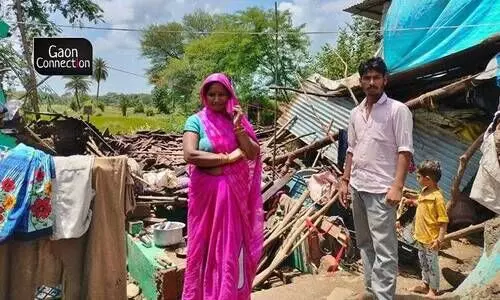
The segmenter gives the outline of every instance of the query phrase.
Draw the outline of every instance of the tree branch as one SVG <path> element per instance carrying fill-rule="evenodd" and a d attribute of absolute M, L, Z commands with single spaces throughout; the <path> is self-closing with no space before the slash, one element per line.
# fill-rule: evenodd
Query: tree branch
<path fill-rule="evenodd" d="M 460 185 L 468 163 L 470 159 L 481 145 L 483 140 L 484 132 L 472 143 L 466 151 L 459 159 L 459 166 L 457 170 L 457 173 L 453 180 L 453 183 L 451 188 L 451 192 L 452 198 L 448 204 L 448 212 L 455 205 L 459 198 L 460 194 Z"/>

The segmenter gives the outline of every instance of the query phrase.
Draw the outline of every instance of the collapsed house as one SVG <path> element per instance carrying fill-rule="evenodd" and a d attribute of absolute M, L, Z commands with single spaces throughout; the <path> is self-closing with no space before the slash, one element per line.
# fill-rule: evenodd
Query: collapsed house
<path fill-rule="evenodd" d="M 418 163 L 426 159 L 440 160 L 443 173 L 440 186 L 448 202 L 450 218 L 449 231 L 453 231 L 494 218 L 500 213 L 498 206 L 500 199 L 490 195 L 489 200 L 482 198 L 470 198 L 478 170 L 485 162 L 479 149 L 491 132 L 485 132 L 489 126 L 496 125 L 493 121 L 498 114 L 500 94 L 498 75 L 498 62 L 500 58 L 500 29 L 498 23 L 489 28 L 474 26 L 498 17 L 498 5 L 488 1 L 478 1 L 466 8 L 451 2 L 431 1 L 410 3 L 399 1 L 368 0 L 345 10 L 352 13 L 374 19 L 381 22 L 383 37 L 381 53 L 389 66 L 390 72 L 386 92 L 391 97 L 405 103 L 412 110 L 414 117 L 414 161 Z M 283 114 L 277 122 L 307 145 L 311 145 L 312 157 L 323 156 L 341 171 L 346 150 L 345 130 L 348 124 L 350 112 L 363 98 L 360 92 L 359 76 L 355 74 L 341 80 L 333 81 L 316 74 L 303 80 L 299 91 L 292 89 L 295 94 L 290 102 L 282 110 Z M 488 249 L 474 272 L 456 292 L 465 295 L 466 290 L 475 284 L 486 284 L 494 279 L 499 272 L 498 268 L 486 267 L 493 261 L 498 261 L 500 245 L 486 245 Z M 405 235 L 400 235 L 400 260 L 416 261 L 416 250 L 406 242 Z M 410 190 L 418 188 L 415 174 L 408 174 L 406 185 Z M 292 157 L 285 163 L 289 166 L 304 164 Z M 498 160 L 496 160 L 496 169 L 492 165 L 488 175 L 498 174 Z M 406 225 L 411 233 L 411 216 L 405 216 Z M 498 186 L 498 178 L 490 180 L 491 190 Z M 338 140 L 334 143 L 328 142 L 328 137 Z M 425 11 L 415 16 L 411 11 Z M 355 229 L 351 226 L 352 235 L 355 240 Z M 462 16 L 456 12 L 462 8 Z M 494 244 L 498 238 L 494 233 Z M 403 215 L 404 208 L 398 214 Z M 415 33 L 410 32 L 415 27 Z M 396 30 L 402 28 L 410 30 Z"/>

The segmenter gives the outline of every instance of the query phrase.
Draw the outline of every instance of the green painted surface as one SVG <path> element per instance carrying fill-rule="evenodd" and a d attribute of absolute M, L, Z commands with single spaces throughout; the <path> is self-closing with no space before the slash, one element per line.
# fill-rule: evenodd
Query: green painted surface
<path fill-rule="evenodd" d="M 158 299 L 159 293 L 156 286 L 156 275 L 159 269 L 163 268 L 155 261 L 155 257 L 164 251 L 160 248 L 158 248 L 153 245 L 150 249 L 143 246 L 141 241 L 127 234 L 127 259 L 128 269 L 131 275 L 138 283 L 142 291 L 145 298 L 149 300 L 154 300 Z"/>
<path fill-rule="evenodd" d="M 13 148 L 15 147 L 17 143 L 16 144 L 16 139 L 10 136 L 0 133 L 0 146 L 4 146 L 9 148 Z"/>
<path fill-rule="evenodd" d="M 2 20 L 0 18 L 0 38 L 4 38 L 8 36 L 9 30 L 9 25 Z"/>
<path fill-rule="evenodd" d="M 6 102 L 6 98 L 5 93 L 3 90 L 0 90 L 0 105 L 3 104 L 7 103 Z"/>
<path fill-rule="evenodd" d="M 491 253 L 487 253 L 484 251 L 479 261 L 474 269 L 467 277 L 463 282 L 454 292 L 454 294 L 461 295 L 465 295 L 473 289 L 478 287 L 483 286 L 489 283 L 493 280 L 500 274 L 500 241 L 497 241 L 492 250 Z"/>
<path fill-rule="evenodd" d="M 135 236 L 136 235 L 140 233 L 144 228 L 144 223 L 141 221 L 136 221 L 134 222 L 130 222 L 130 224 L 131 228 L 129 233 Z"/>

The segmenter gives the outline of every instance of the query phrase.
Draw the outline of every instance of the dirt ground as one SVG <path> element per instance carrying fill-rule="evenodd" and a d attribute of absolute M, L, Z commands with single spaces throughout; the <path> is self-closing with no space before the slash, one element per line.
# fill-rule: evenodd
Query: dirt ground
<path fill-rule="evenodd" d="M 291 283 L 284 285 L 276 279 L 271 288 L 257 291 L 252 294 L 252 300 L 331 300 L 354 299 L 364 289 L 362 272 L 349 272 L 340 270 L 331 275 L 302 274 L 293 278 Z M 440 251 L 441 285 L 441 290 L 445 293 L 439 298 L 446 299 L 456 299 L 449 296 L 450 294 L 474 268 L 480 257 L 483 249 L 464 240 L 462 241 L 452 241 L 450 249 Z M 420 282 L 420 276 L 417 265 L 417 261 L 414 265 L 400 266 L 397 285 L 396 299 L 424 299 L 424 297 L 411 293 L 409 290 Z M 496 299 L 500 292 L 500 277 L 495 284 L 483 287 L 474 297 L 467 299 L 480 299 L 485 300 Z M 143 300 L 143 295 L 139 295 L 130 299 Z M 131 277 L 129 282 L 134 282 Z"/>
<path fill-rule="evenodd" d="M 292 279 L 292 283 L 259 291 L 253 293 L 252 299 L 257 300 L 271 299 L 274 300 L 300 300 L 319 299 L 330 300 L 355 299 L 357 295 L 363 291 L 363 274 L 358 272 L 352 273 L 344 271 L 339 271 L 331 276 L 325 275 L 315 275 L 309 274 L 298 276 Z M 440 298 L 450 299 L 449 295 L 473 269 L 480 257 L 482 248 L 464 241 L 452 241 L 451 248 L 441 251 L 440 256 L 441 280 L 441 289 L 444 293 Z M 397 285 L 397 295 L 396 299 L 424 299 L 424 298 L 409 291 L 413 286 L 419 284 L 420 276 L 417 266 L 418 262 L 413 266 L 400 266 Z"/>

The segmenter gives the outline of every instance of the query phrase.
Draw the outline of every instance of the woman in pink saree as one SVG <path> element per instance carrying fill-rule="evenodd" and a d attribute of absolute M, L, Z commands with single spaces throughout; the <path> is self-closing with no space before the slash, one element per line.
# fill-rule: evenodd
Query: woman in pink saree
<path fill-rule="evenodd" d="M 242 111 L 229 78 L 225 74 L 218 73 L 207 76 L 199 92 L 204 109 L 187 119 L 183 140 L 184 156 L 190 167 L 190 176 L 188 210 L 188 249 L 187 263 L 184 280 L 183 299 L 187 300 L 226 299 L 250 299 L 252 284 L 261 255 L 263 243 L 263 213 L 260 189 L 262 168 L 259 145 L 254 130 Z"/>

